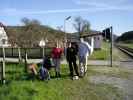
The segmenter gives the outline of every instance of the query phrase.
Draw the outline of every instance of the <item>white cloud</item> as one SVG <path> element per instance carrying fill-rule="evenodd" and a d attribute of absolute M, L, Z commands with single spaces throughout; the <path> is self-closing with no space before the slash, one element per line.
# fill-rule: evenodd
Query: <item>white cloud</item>
<path fill-rule="evenodd" d="M 101 9 L 105 11 L 106 10 L 121 10 L 132 11 L 133 9 L 133 5 L 129 3 L 128 4 L 128 5 L 124 3 L 129 1 L 127 0 L 110 0 L 112 1 L 106 0 L 73 0 L 74 3 L 80 6 L 89 7 L 95 9 L 99 9 L 103 8 Z"/>
<path fill-rule="evenodd" d="M 27 9 L 23 10 L 12 8 L 7 8 L 2 10 L 2 8 L 0 11 L 1 15 L 38 15 L 47 14 L 62 13 L 74 13 L 85 12 L 89 12 L 93 13 L 94 12 L 109 11 L 113 10 L 118 11 L 116 10 L 121 11 L 133 11 L 133 6 L 109 6 L 103 3 L 99 4 L 94 3 L 91 3 L 87 5 L 92 5 L 96 7 L 91 7 L 93 6 L 89 7 L 89 6 L 85 8 L 68 9 L 50 10 L 31 10 Z"/>
<path fill-rule="evenodd" d="M 7 8 L 9 9 L 5 9 L 1 11 L 0 12 L 1 13 L 7 15 L 33 15 L 42 14 L 46 14 L 61 13 L 69 13 L 84 12 L 96 12 L 101 10 L 103 9 L 98 9 L 96 8 L 97 9 L 87 8 L 71 9 L 66 9 L 52 10 L 37 10 L 35 11 L 34 9 L 34 11 L 26 9 L 28 10 L 25 10 L 14 9 L 10 8 L 12 9 Z"/>
<path fill-rule="evenodd" d="M 88 5 L 90 3 L 91 4 L 95 3 L 93 4 L 99 5 L 104 4 L 102 5 L 108 4 L 112 4 L 117 5 L 115 4 L 120 4 L 130 1 L 128 0 L 71 0 L 75 3 L 81 5 L 85 4 Z"/>
<path fill-rule="evenodd" d="M 99 7 L 107 7 L 107 4 L 103 3 L 92 2 L 84 1 L 76 1 L 74 2 L 78 5 L 88 6 Z"/>

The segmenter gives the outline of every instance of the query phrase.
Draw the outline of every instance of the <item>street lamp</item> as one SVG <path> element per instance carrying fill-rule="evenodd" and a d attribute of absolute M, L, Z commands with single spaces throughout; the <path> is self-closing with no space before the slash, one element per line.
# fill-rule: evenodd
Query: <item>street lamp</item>
<path fill-rule="evenodd" d="M 43 58 L 44 56 L 44 48 L 46 44 L 44 39 L 42 39 L 39 44 L 39 46 L 43 48 Z"/>
<path fill-rule="evenodd" d="M 70 19 L 71 17 L 72 16 L 67 16 L 69 17 L 65 18 L 64 23 L 64 27 L 65 39 L 64 38 L 65 42 L 65 47 L 66 49 L 67 38 L 66 29 L 65 31 L 66 25 L 66 21 Z"/>

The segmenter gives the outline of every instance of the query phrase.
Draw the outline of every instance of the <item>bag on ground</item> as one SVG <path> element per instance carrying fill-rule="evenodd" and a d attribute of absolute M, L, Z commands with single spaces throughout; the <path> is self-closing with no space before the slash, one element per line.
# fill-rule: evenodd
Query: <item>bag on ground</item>
<path fill-rule="evenodd" d="M 50 80 L 50 75 L 48 69 L 46 69 L 46 68 L 42 66 L 39 71 L 41 81 L 42 80 Z"/>

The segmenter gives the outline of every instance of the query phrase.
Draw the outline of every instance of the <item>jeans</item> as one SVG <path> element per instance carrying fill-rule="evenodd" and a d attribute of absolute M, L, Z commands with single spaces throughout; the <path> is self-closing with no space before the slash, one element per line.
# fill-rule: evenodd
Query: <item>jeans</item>
<path fill-rule="evenodd" d="M 53 58 L 53 63 L 55 67 L 55 71 L 59 73 L 60 73 L 60 58 Z"/>

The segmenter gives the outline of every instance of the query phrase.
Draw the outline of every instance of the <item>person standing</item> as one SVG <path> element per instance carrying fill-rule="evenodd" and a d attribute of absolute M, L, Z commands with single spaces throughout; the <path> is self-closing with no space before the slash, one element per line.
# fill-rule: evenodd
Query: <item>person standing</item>
<path fill-rule="evenodd" d="M 61 55 L 63 51 L 63 49 L 59 47 L 58 43 L 56 43 L 56 45 L 52 50 L 52 57 L 53 63 L 55 67 L 55 76 L 57 77 L 61 77 L 60 70 L 60 65 Z"/>
<path fill-rule="evenodd" d="M 74 70 L 75 70 L 75 73 L 76 73 L 77 77 L 79 76 L 78 67 L 76 63 L 76 56 L 77 56 L 77 53 L 78 52 L 75 46 L 73 43 L 68 43 L 68 48 L 67 47 L 66 58 L 69 65 L 70 75 L 72 78 L 74 77 Z M 74 70 L 73 69 L 74 69 Z"/>
<path fill-rule="evenodd" d="M 86 72 L 87 70 L 87 63 L 88 57 L 91 51 L 89 50 L 91 50 L 91 46 L 85 41 L 84 41 L 82 37 L 80 40 L 78 51 L 79 59 L 80 73 L 82 77 Z"/>

